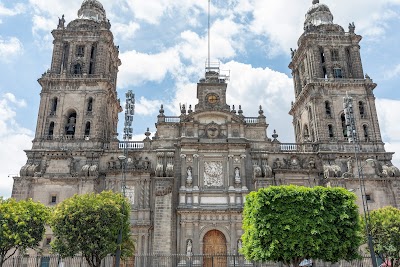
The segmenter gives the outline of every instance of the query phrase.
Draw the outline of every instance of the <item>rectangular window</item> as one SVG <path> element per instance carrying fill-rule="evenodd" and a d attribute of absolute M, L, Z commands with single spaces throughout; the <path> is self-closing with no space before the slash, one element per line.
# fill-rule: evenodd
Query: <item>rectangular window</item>
<path fill-rule="evenodd" d="M 333 70 L 334 78 L 343 78 L 342 71 L 342 69 L 340 68 L 334 68 Z"/>
<path fill-rule="evenodd" d="M 366 197 L 366 201 L 372 201 L 372 198 L 370 194 L 366 194 L 365 197 Z"/>
<path fill-rule="evenodd" d="M 339 51 L 335 49 L 336 50 L 332 50 L 331 53 L 331 57 L 332 61 L 339 61 Z"/>
<path fill-rule="evenodd" d="M 45 241 L 45 246 L 50 246 L 51 241 L 51 237 L 47 237 Z"/>
<path fill-rule="evenodd" d="M 76 56 L 80 57 L 84 57 L 84 51 L 85 53 L 84 49 L 85 51 L 85 46 L 82 45 L 78 45 L 76 48 Z"/>
<path fill-rule="evenodd" d="M 57 196 L 56 195 L 52 195 L 50 201 L 51 204 L 56 204 L 57 202 Z"/>

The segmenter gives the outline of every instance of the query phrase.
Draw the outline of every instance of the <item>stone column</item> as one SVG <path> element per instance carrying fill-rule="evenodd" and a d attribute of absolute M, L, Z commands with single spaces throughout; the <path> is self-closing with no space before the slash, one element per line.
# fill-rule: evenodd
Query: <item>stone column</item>
<path fill-rule="evenodd" d="M 193 187 L 199 187 L 199 156 L 198 154 L 194 154 L 193 157 L 193 169 L 192 173 L 193 181 Z"/>
<path fill-rule="evenodd" d="M 234 155 L 228 155 L 228 167 L 229 183 L 230 188 L 231 186 L 234 187 L 235 183 L 234 179 L 234 175 L 233 160 Z"/>
<path fill-rule="evenodd" d="M 242 184 L 242 188 L 246 188 L 247 190 L 247 185 L 246 180 L 247 182 L 245 168 L 245 163 L 246 155 L 242 154 L 243 155 L 240 155 L 241 160 L 240 175 L 241 180 Z"/>
<path fill-rule="evenodd" d="M 197 221 L 193 223 L 194 225 L 193 242 L 193 254 L 195 255 L 199 255 L 200 253 L 200 244 L 199 227 L 199 222 Z"/>
<path fill-rule="evenodd" d="M 181 184 L 180 188 L 182 189 L 186 187 L 186 177 L 187 173 L 186 160 L 186 155 L 184 154 L 182 154 L 180 155 L 181 159 Z"/>

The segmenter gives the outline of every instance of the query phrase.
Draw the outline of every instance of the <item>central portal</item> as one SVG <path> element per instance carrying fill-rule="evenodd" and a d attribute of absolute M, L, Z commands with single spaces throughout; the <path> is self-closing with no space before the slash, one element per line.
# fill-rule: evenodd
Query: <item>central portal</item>
<path fill-rule="evenodd" d="M 204 237 L 203 242 L 203 246 L 204 262 L 203 267 L 227 267 L 227 257 L 226 259 L 227 252 L 227 248 L 226 239 L 223 233 L 217 230 L 210 230 Z"/>

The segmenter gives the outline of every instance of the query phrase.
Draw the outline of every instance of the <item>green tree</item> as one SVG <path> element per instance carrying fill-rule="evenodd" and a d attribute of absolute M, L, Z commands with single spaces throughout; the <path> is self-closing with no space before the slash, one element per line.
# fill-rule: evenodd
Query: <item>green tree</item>
<path fill-rule="evenodd" d="M 375 253 L 381 256 L 385 261 L 389 261 L 392 267 L 396 267 L 400 266 L 400 210 L 391 206 L 387 206 L 370 212 L 369 229 L 374 241 L 374 247 Z"/>
<path fill-rule="evenodd" d="M 257 261 L 267 261 L 282 262 L 287 266 L 298 266 L 305 259 L 317 259 L 334 262 L 344 259 L 350 261 L 359 257 L 358 249 L 362 241 L 361 226 L 357 205 L 355 203 L 356 195 L 342 188 L 332 188 L 318 187 L 310 188 L 294 186 L 272 186 L 249 194 L 246 199 L 243 215 L 243 225 L 244 233 L 242 237 L 243 243 L 242 252 L 247 259 Z"/>
<path fill-rule="evenodd" d="M 41 203 L 34 202 L 31 200 L 25 200 L 17 201 L 11 198 L 6 200 L 0 199 L 0 266 L 2 266 L 4 262 L 15 254 L 17 250 L 24 250 L 30 248 L 34 249 L 38 247 L 43 238 L 45 231 L 45 225 L 49 217 L 50 210 Z"/>
<path fill-rule="evenodd" d="M 120 194 L 116 194 L 110 191 L 105 191 L 99 194 L 94 193 L 81 195 L 76 195 L 60 203 L 55 209 L 51 218 L 51 225 L 55 238 L 51 245 L 54 251 L 58 253 L 63 257 L 71 257 L 79 253 L 83 255 L 88 263 L 92 267 L 99 267 L 102 260 L 109 254 L 115 253 L 118 246 L 117 239 L 120 229 L 122 229 L 122 255 L 129 256 L 133 254 L 134 246 L 130 236 L 129 207 L 128 201 Z"/>

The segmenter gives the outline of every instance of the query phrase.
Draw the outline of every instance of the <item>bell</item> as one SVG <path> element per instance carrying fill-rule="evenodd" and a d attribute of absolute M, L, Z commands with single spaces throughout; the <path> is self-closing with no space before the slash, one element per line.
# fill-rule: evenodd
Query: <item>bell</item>
<path fill-rule="evenodd" d="M 74 125 L 70 124 L 68 126 L 67 124 L 66 134 L 69 135 L 73 135 L 75 133 L 75 129 Z"/>

